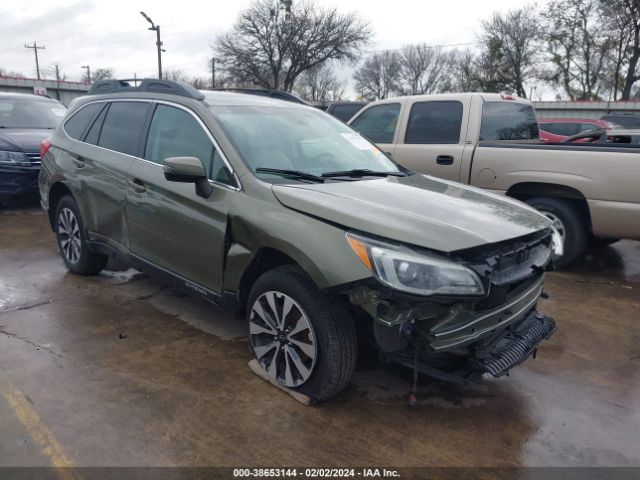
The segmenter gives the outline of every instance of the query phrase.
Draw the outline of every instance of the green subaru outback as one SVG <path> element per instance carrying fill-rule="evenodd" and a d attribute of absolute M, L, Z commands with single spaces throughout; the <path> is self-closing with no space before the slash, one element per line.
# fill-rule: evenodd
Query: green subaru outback
<path fill-rule="evenodd" d="M 115 80 L 95 82 L 88 95 L 75 101 L 53 136 L 43 143 L 40 195 L 68 270 L 81 275 L 97 274 L 113 255 L 137 268 L 217 304 L 232 297 L 249 326 L 249 340 L 254 356 L 271 379 L 320 401 L 331 398 L 346 386 L 355 367 L 359 341 L 372 343 L 383 359 L 444 380 L 467 383 L 487 374 L 499 377 L 530 356 L 555 329 L 554 320 L 535 311 L 536 303 L 542 292 L 544 272 L 562 245 L 547 219 L 522 203 L 454 183 L 423 176 L 401 167 L 349 127 L 329 115 L 308 106 L 239 93 L 197 91 L 184 83 L 147 79 L 138 86 Z"/>

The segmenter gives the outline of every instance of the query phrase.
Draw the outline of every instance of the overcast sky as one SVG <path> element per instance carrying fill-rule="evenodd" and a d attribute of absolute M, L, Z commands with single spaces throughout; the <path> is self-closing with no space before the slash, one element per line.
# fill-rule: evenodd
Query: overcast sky
<path fill-rule="evenodd" d="M 35 77 L 34 50 L 25 48 L 23 44 L 37 42 L 47 48 L 39 51 L 41 71 L 58 62 L 69 80 L 79 80 L 83 72 L 81 66 L 89 64 L 94 72 L 96 68 L 112 68 L 117 77 L 150 76 L 157 72 L 155 33 L 145 29 L 149 26 L 139 13 L 142 9 L 160 26 L 166 52 L 163 56 L 163 69 L 180 69 L 189 75 L 210 76 L 206 63 L 212 54 L 211 45 L 216 35 L 230 27 L 240 10 L 249 4 L 250 0 L 213 1 L 93 0 L 0 0 L 1 27 L 0 32 L 0 67 Z M 371 24 L 374 35 L 370 50 L 393 49 L 408 43 L 425 42 L 436 45 L 475 43 L 481 20 L 489 17 L 493 11 L 503 11 L 531 3 L 514 0 L 449 0 L 445 1 L 421 0 L 372 1 L 368 0 L 316 0 L 319 5 L 336 6 L 343 12 L 356 11 Z M 345 69 L 343 75 L 350 75 Z"/>

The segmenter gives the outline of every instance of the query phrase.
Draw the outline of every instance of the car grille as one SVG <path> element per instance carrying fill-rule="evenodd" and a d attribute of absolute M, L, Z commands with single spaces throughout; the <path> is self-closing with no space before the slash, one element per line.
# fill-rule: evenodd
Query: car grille
<path fill-rule="evenodd" d="M 39 153 L 27 153 L 25 154 L 31 163 L 39 165 L 41 162 L 41 154 Z"/>

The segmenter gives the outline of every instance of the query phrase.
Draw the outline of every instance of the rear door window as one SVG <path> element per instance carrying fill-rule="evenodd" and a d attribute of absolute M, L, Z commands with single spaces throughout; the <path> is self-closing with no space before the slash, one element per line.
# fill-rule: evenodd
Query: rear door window
<path fill-rule="evenodd" d="M 64 124 L 64 129 L 68 136 L 79 141 L 81 139 L 83 134 L 88 127 L 91 121 L 103 105 L 100 103 L 92 103 L 81 108 L 70 117 Z"/>
<path fill-rule="evenodd" d="M 384 143 L 389 144 L 393 143 L 398 118 L 400 111 L 400 103 L 390 103 L 388 104 L 383 104 L 371 107 L 358 116 L 351 124 L 352 127 L 370 140 L 375 143 Z"/>
<path fill-rule="evenodd" d="M 461 102 L 457 101 L 431 101 L 429 102 L 419 102 L 414 104 L 411 109 L 405 139 L 405 143 L 410 144 L 455 144 L 459 143 L 463 114 L 463 106 Z"/>
<path fill-rule="evenodd" d="M 149 102 L 131 102 L 117 101 L 111 103 L 103 123 L 98 142 L 99 146 L 133 156 L 137 155 L 144 123 L 149 106 Z"/>
<path fill-rule="evenodd" d="M 537 118 L 534 110 L 532 106 L 527 104 L 505 101 L 489 101 L 483 103 L 480 137 L 480 141 L 517 140 L 533 140 L 539 138 L 539 128 Z"/>

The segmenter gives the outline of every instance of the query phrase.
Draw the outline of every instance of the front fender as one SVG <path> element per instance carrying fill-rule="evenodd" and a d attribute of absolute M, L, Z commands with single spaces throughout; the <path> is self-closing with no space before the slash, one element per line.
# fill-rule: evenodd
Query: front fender
<path fill-rule="evenodd" d="M 344 229 L 283 207 L 274 207 L 272 203 L 268 209 L 255 208 L 243 209 L 242 217 L 231 214 L 228 229 L 229 247 L 226 252 L 226 259 L 224 273 L 224 290 L 237 292 L 243 275 L 262 249 L 272 249 L 293 259 L 321 289 L 368 278 L 372 274 L 363 265 L 347 243 Z"/>

